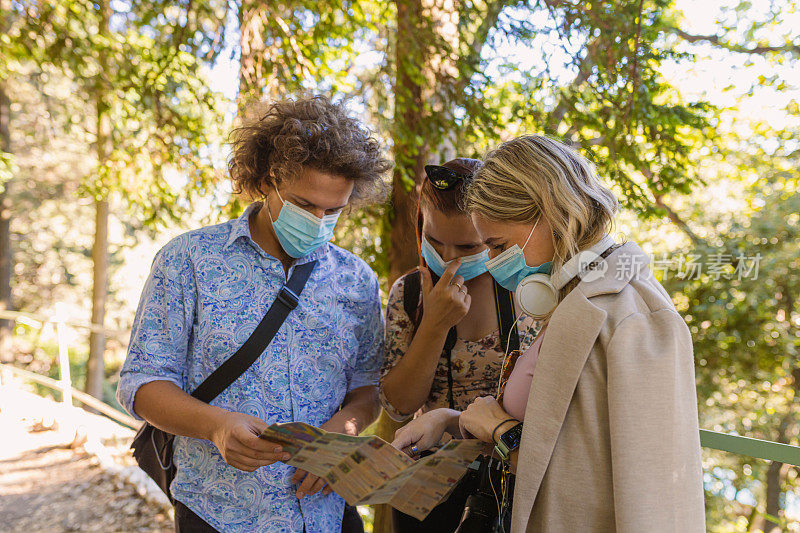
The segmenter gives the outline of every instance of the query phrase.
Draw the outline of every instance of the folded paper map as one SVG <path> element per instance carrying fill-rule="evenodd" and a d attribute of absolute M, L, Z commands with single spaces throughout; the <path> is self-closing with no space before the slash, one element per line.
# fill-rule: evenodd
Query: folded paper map
<path fill-rule="evenodd" d="M 488 453 L 487 444 L 474 439 L 452 440 L 433 454 L 416 461 L 376 436 L 357 437 L 336 433 L 330 433 L 300 422 L 275 424 L 264 430 L 261 437 L 282 445 L 293 457 L 285 463 L 305 470 L 326 480 L 333 490 L 351 505 L 388 504 L 405 513 L 421 520 L 448 495 L 471 463 L 482 453 Z"/>

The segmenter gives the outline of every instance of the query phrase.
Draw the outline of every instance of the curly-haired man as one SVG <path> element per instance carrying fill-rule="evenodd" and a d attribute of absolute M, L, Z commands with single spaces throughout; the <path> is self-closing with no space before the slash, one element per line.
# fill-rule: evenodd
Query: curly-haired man
<path fill-rule="evenodd" d="M 338 432 L 355 434 L 375 418 L 378 407 L 376 385 L 383 354 L 383 321 L 376 275 L 360 258 L 329 243 L 339 213 L 349 205 L 370 200 L 383 190 L 382 175 L 391 168 L 377 141 L 359 121 L 349 116 L 343 107 L 321 96 L 258 106 L 233 134 L 233 150 L 228 166 L 236 190 L 262 200 L 250 204 L 239 219 L 185 233 L 168 243 L 156 256 L 139 305 L 117 393 L 121 404 L 132 414 L 176 435 L 173 459 L 178 469 L 170 490 L 176 501 L 177 531 L 280 531 L 326 533 L 341 529 L 344 502 L 317 477 L 284 464 L 287 454 L 277 445 L 257 436 L 270 423 L 300 421 Z M 317 261 L 294 309 L 259 359 L 209 405 L 189 394 L 250 336 L 296 267 Z"/>

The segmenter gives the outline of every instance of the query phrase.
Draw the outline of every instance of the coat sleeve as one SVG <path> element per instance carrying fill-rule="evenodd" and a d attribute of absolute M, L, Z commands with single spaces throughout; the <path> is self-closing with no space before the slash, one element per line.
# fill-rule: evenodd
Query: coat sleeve
<path fill-rule="evenodd" d="M 662 531 L 703 532 L 705 528 L 701 457 L 692 342 L 687 326 L 675 310 L 666 309 L 653 312 L 635 314 L 620 322 L 607 345 L 608 399 L 614 506 L 617 532 Z"/>

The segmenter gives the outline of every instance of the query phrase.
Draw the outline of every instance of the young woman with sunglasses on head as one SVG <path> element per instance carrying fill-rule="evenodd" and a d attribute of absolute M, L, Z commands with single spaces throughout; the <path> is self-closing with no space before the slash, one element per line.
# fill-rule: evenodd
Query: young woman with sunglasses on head
<path fill-rule="evenodd" d="M 500 400 L 490 396 L 478 398 L 458 417 L 462 433 L 496 445 L 495 451 L 516 474 L 511 531 L 638 532 L 642 531 L 705 532 L 702 474 L 692 344 L 688 328 L 667 294 L 648 269 L 650 258 L 633 242 L 618 244 L 608 234 L 617 203 L 612 193 L 601 184 L 589 162 L 567 146 L 544 136 L 525 136 L 509 141 L 489 153 L 469 188 L 465 204 L 481 240 L 489 247 L 489 273 L 514 293 L 518 304 L 527 314 L 544 317 L 547 321 L 533 348 L 520 356 L 510 373 Z M 441 429 L 428 425 L 429 441 Z"/>
<path fill-rule="evenodd" d="M 458 432 L 457 414 L 478 397 L 493 393 L 507 349 L 527 347 L 535 337 L 538 323 L 527 316 L 518 322 L 511 293 L 495 282 L 486 272 L 487 250 L 461 206 L 465 187 L 481 163 L 471 159 L 456 159 L 441 166 L 426 166 L 426 178 L 421 187 L 417 219 L 417 227 L 421 258 L 421 267 L 398 279 L 390 291 L 386 323 L 387 354 L 380 385 L 381 402 L 388 415 L 398 421 L 406 420 L 419 411 L 428 412 L 434 409 L 437 418 L 457 421 L 451 431 Z M 423 523 L 395 511 L 396 532 L 435 531 L 439 533 L 455 530 L 463 511 L 466 491 L 457 489 L 450 499 L 435 509 Z M 434 442 L 416 442 L 406 450 L 411 456 L 438 443 Z"/>

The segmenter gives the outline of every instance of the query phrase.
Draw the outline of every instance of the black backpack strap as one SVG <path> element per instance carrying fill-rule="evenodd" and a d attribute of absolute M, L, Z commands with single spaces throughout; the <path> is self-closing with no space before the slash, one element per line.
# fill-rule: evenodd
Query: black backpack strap
<path fill-rule="evenodd" d="M 414 321 L 417 314 L 421 295 L 421 275 L 418 269 L 416 269 L 405 276 L 404 280 L 403 303 L 404 312 Z"/>
<path fill-rule="evenodd" d="M 443 353 L 446 357 L 447 365 L 448 393 L 448 403 L 450 409 L 455 409 L 453 386 L 452 363 L 452 351 L 457 339 L 457 332 L 455 326 L 448 331 L 448 334 L 443 349 Z"/>
<path fill-rule="evenodd" d="M 267 347 L 291 311 L 297 307 L 301 293 L 317 262 L 312 261 L 296 266 L 289 280 L 279 291 L 277 297 L 254 331 L 241 347 L 224 362 L 195 389 L 192 396 L 208 404 L 234 382 L 254 363 Z"/>
<path fill-rule="evenodd" d="M 452 363 L 452 350 L 457 340 L 457 331 L 455 326 L 449 329 L 444 345 L 442 353 L 445 357 L 447 364 L 448 396 L 447 394 L 449 409 L 455 409 L 453 386 Z M 440 277 L 431 271 L 431 280 L 434 287 L 438 282 Z M 421 290 L 417 292 L 421 294 Z M 420 276 L 418 271 L 418 277 Z"/>
<path fill-rule="evenodd" d="M 405 312 L 416 326 L 418 326 L 417 321 L 419 317 L 419 306 L 421 298 L 421 274 L 418 268 L 406 275 L 404 280 L 403 307 Z M 442 353 L 447 361 L 448 397 L 448 403 L 451 409 L 455 408 L 453 392 L 452 359 L 451 353 L 457 339 L 456 327 L 452 327 L 448 332 Z M 432 280 L 433 286 L 438 282 L 439 278 L 435 273 L 431 272 Z"/>
<path fill-rule="evenodd" d="M 513 294 L 494 281 L 494 294 L 499 327 L 500 340 L 501 346 L 505 353 L 509 353 L 520 348 L 519 334 L 516 322 L 516 316 L 514 310 L 514 305 Z"/>

